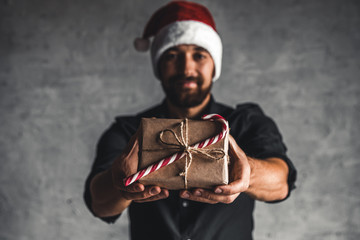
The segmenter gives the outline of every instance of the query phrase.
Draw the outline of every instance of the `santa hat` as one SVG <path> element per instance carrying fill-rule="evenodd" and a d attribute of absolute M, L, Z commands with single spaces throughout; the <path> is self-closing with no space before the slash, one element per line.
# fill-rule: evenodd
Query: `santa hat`
<path fill-rule="evenodd" d="M 169 48 L 182 44 L 194 44 L 207 50 L 212 57 L 215 67 L 215 73 L 213 79 L 214 82 L 219 78 L 221 71 L 222 49 L 222 43 L 220 37 L 217 33 L 215 23 L 211 14 L 207 8 L 199 4 L 186 1 L 172 1 L 154 13 L 145 27 L 142 38 L 137 38 L 134 43 L 136 50 L 141 51 L 147 51 L 150 46 L 150 38 L 154 36 L 151 46 L 151 56 L 153 68 L 156 77 L 159 78 L 158 67 L 158 62 L 162 54 Z"/>

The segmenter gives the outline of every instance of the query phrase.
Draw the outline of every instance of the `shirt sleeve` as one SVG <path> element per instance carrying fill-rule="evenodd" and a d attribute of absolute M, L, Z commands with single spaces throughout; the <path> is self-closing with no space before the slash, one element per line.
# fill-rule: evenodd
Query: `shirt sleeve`
<path fill-rule="evenodd" d="M 127 123 L 129 119 L 123 118 L 118 118 L 116 122 L 108 129 L 104 132 L 99 141 L 97 145 L 96 156 L 90 172 L 87 178 L 85 185 L 84 198 L 86 205 L 92 214 L 94 215 L 91 206 L 92 201 L 90 191 L 90 185 L 91 181 L 95 175 L 106 170 L 110 168 L 114 160 L 120 155 L 127 144 L 132 135 L 135 133 L 136 129 L 133 124 L 129 124 Z M 120 215 L 109 217 L 105 217 L 99 218 L 108 223 L 114 223 Z"/>
<path fill-rule="evenodd" d="M 238 105 L 231 118 L 234 121 L 231 133 L 239 145 L 248 156 L 260 159 L 275 157 L 282 159 L 287 163 L 289 169 L 288 180 L 289 191 L 288 195 L 284 200 L 290 195 L 291 190 L 295 189 L 295 184 L 297 172 L 292 162 L 286 154 L 287 149 L 283 141 L 282 136 L 276 124 L 270 117 L 266 116 L 260 107 L 255 104 L 244 104 L 242 105 Z"/>

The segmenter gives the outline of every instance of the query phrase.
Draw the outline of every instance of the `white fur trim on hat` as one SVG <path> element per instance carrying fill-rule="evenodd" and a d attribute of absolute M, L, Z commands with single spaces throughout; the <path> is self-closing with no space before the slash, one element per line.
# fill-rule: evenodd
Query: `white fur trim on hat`
<path fill-rule="evenodd" d="M 216 81 L 219 77 L 221 73 L 222 51 L 222 43 L 219 35 L 213 28 L 206 24 L 198 21 L 187 20 L 185 21 L 177 21 L 166 26 L 158 32 L 153 41 L 151 48 L 151 56 L 153 67 L 154 72 L 156 77 L 159 78 L 158 67 L 158 62 L 162 54 L 168 49 L 175 46 L 183 44 L 192 44 L 196 45 L 205 49 L 209 52 L 213 59 L 215 67 L 215 73 L 212 81 Z"/>

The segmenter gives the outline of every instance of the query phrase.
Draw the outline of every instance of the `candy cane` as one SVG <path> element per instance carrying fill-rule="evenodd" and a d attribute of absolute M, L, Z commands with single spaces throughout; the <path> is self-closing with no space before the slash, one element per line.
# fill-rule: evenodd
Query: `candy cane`
<path fill-rule="evenodd" d="M 185 156 L 186 153 L 182 152 L 178 152 L 153 164 L 142 170 L 124 179 L 124 185 L 127 186 L 138 180 L 143 177 L 159 169 L 172 163 Z M 207 114 L 209 115 L 205 115 L 201 118 L 204 120 L 217 121 L 221 122 L 222 126 L 222 131 L 218 134 L 217 135 L 195 144 L 190 147 L 197 148 L 204 148 L 212 144 L 214 144 L 218 142 L 224 138 L 229 130 L 228 123 L 223 117 L 217 114 Z"/>

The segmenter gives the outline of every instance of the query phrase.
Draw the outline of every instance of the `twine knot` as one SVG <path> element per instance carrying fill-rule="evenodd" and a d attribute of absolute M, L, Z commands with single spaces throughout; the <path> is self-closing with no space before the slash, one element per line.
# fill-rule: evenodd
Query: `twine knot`
<path fill-rule="evenodd" d="M 184 171 L 180 172 L 179 175 L 184 177 L 184 185 L 186 190 L 188 187 L 188 181 L 187 179 L 188 175 L 188 171 L 191 165 L 193 158 L 192 153 L 196 153 L 204 155 L 209 159 L 216 161 L 222 159 L 226 155 L 224 149 L 214 149 L 196 148 L 192 146 L 189 146 L 188 133 L 188 120 L 186 117 L 180 124 L 180 138 L 172 129 L 166 129 L 160 132 L 159 138 L 162 143 L 166 145 L 170 145 L 177 149 L 181 150 L 185 155 L 185 164 Z M 166 142 L 163 138 L 164 132 L 169 132 L 173 134 L 177 142 L 177 144 Z M 218 154 L 222 155 L 219 157 L 213 156 L 212 153 Z"/>

